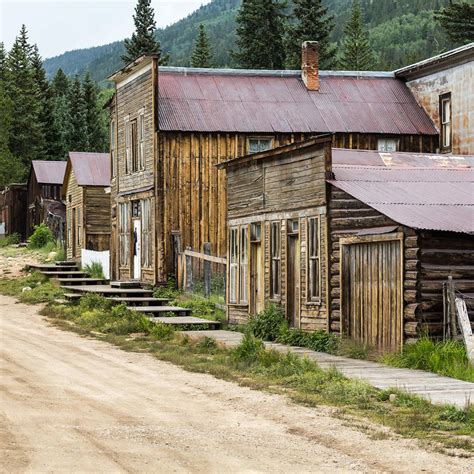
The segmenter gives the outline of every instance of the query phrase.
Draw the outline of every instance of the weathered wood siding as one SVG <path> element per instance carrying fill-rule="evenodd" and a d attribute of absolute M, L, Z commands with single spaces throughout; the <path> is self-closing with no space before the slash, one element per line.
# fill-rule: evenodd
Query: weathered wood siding
<path fill-rule="evenodd" d="M 110 205 L 110 193 L 106 193 L 104 187 L 94 187 L 90 186 L 84 188 L 84 209 L 85 231 L 86 240 L 83 245 L 90 250 L 101 251 L 110 249 L 111 216 Z"/>
<path fill-rule="evenodd" d="M 26 232 L 27 208 L 27 186 L 22 184 L 23 185 L 10 185 L 7 189 L 0 192 L 0 224 L 3 224 L 3 229 L 7 235 L 18 233 L 23 241 L 27 237 Z"/>
<path fill-rule="evenodd" d="M 66 255 L 68 259 L 71 259 L 80 257 L 80 249 L 76 247 L 76 251 L 74 255 L 72 237 L 74 236 L 75 232 L 72 227 L 73 223 L 73 209 L 80 209 L 81 227 L 81 243 L 85 242 L 84 225 L 84 188 L 78 185 L 76 177 L 72 167 L 68 167 L 69 171 L 69 174 L 65 176 L 66 189 L 65 189 L 64 194 L 66 198 Z"/>

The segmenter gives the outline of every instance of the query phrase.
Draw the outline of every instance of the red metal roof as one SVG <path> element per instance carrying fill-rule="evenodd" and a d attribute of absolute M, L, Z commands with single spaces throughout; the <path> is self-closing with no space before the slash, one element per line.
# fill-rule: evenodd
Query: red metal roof
<path fill-rule="evenodd" d="M 470 233 L 474 233 L 474 170 L 470 168 L 412 167 L 360 166 L 340 165 L 334 164 L 333 169 L 335 179 L 328 182 L 401 224 L 413 228 Z"/>
<path fill-rule="evenodd" d="M 416 102 L 412 94 L 402 81 L 388 75 L 367 74 L 360 76 L 320 72 L 320 91 L 308 91 L 298 73 L 284 72 L 231 72 L 223 70 L 207 71 L 188 69 L 159 68 L 159 129 L 169 131 L 272 133 L 312 133 L 351 132 L 389 134 L 416 134 L 437 135 L 438 131 L 426 113 Z"/>
<path fill-rule="evenodd" d="M 65 161 L 52 161 L 32 160 L 32 167 L 36 177 L 37 182 L 40 184 L 63 185 L 64 178 L 67 162 Z"/>
<path fill-rule="evenodd" d="M 76 152 L 69 152 L 69 157 L 78 185 L 83 186 L 110 186 L 110 155 L 106 153 Z"/>

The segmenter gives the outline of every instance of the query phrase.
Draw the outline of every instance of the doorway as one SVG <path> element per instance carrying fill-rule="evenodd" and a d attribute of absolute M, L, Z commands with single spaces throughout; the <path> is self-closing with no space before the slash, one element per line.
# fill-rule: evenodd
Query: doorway
<path fill-rule="evenodd" d="M 287 268 L 287 314 L 286 314 L 290 327 L 294 328 L 299 327 L 300 319 L 300 251 L 299 228 L 299 224 L 297 220 L 293 220 L 288 222 L 288 233 Z"/>
<path fill-rule="evenodd" d="M 133 222 L 133 280 L 141 280 L 141 219 L 134 219 Z"/>
<path fill-rule="evenodd" d="M 264 277 L 262 257 L 261 227 L 261 223 L 251 224 L 251 252 L 250 256 L 251 260 L 251 280 L 250 284 L 251 292 L 250 310 L 253 315 L 257 314 L 264 310 L 265 305 L 264 298 Z"/>

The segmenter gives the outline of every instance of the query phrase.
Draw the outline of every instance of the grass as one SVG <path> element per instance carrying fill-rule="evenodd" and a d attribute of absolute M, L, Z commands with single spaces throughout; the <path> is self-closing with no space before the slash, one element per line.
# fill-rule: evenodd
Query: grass
<path fill-rule="evenodd" d="M 402 353 L 398 354 L 387 354 L 382 357 L 382 361 L 387 364 L 396 367 L 416 369 L 424 370 L 466 381 L 474 382 L 474 368 L 468 361 L 465 348 L 463 343 L 459 341 L 433 341 L 427 337 L 423 337 L 415 343 L 406 345 Z"/>
<path fill-rule="evenodd" d="M 394 389 L 380 391 L 361 381 L 348 379 L 335 369 L 323 370 L 314 362 L 291 353 L 283 354 L 265 349 L 261 340 L 247 330 L 240 346 L 232 350 L 219 347 L 213 339 L 192 340 L 174 331 L 171 327 L 161 324 L 155 325 L 141 315 L 122 306 L 112 306 L 107 300 L 95 295 L 88 295 L 75 305 L 67 306 L 54 304 L 46 307 L 42 312 L 62 328 L 93 336 L 114 344 L 127 351 L 148 352 L 160 359 L 171 362 L 193 372 L 208 373 L 222 379 L 235 382 L 252 388 L 286 395 L 298 403 L 313 407 L 324 405 L 336 407 L 338 416 L 367 420 L 391 427 L 393 431 L 403 436 L 418 438 L 446 449 L 455 448 L 469 455 L 474 451 L 474 408 L 460 410 L 451 406 L 435 406 L 422 399 Z"/>
<path fill-rule="evenodd" d="M 83 269 L 91 278 L 101 279 L 105 279 L 102 264 L 98 262 L 91 262 L 93 263 L 84 266 Z"/>
<path fill-rule="evenodd" d="M 14 245 L 19 244 L 21 240 L 21 236 L 17 233 L 14 233 L 0 239 L 0 248 Z"/>

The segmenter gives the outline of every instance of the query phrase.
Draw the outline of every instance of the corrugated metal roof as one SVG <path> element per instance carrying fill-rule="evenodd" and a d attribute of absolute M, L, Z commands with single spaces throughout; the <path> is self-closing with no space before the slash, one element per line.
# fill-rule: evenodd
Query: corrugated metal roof
<path fill-rule="evenodd" d="M 63 184 L 67 161 L 54 161 L 32 160 L 32 167 L 36 177 L 37 182 L 40 184 L 47 184 L 56 185 Z"/>
<path fill-rule="evenodd" d="M 76 152 L 69 152 L 69 158 L 79 186 L 110 186 L 110 155 L 106 153 Z"/>
<path fill-rule="evenodd" d="M 429 168 L 474 168 L 474 156 L 470 155 L 430 154 L 426 154 L 407 152 L 385 152 L 349 149 L 332 148 L 332 158 L 333 164 L 342 165 L 373 166 L 406 167 Z"/>
<path fill-rule="evenodd" d="M 308 91 L 298 74 L 279 75 L 262 73 L 245 75 L 242 71 L 238 74 L 224 73 L 186 69 L 182 70 L 159 68 L 159 129 L 170 131 L 273 133 L 315 133 L 348 132 L 391 134 L 416 134 L 437 135 L 438 131 L 426 113 L 416 102 L 413 96 L 403 82 L 393 77 L 365 75 L 328 75 L 320 73 L 320 91 Z"/>
<path fill-rule="evenodd" d="M 401 224 L 412 228 L 460 232 L 467 233 L 474 233 L 474 170 L 470 168 L 414 167 L 358 166 L 336 165 L 332 168 L 336 179 L 328 182 Z"/>

